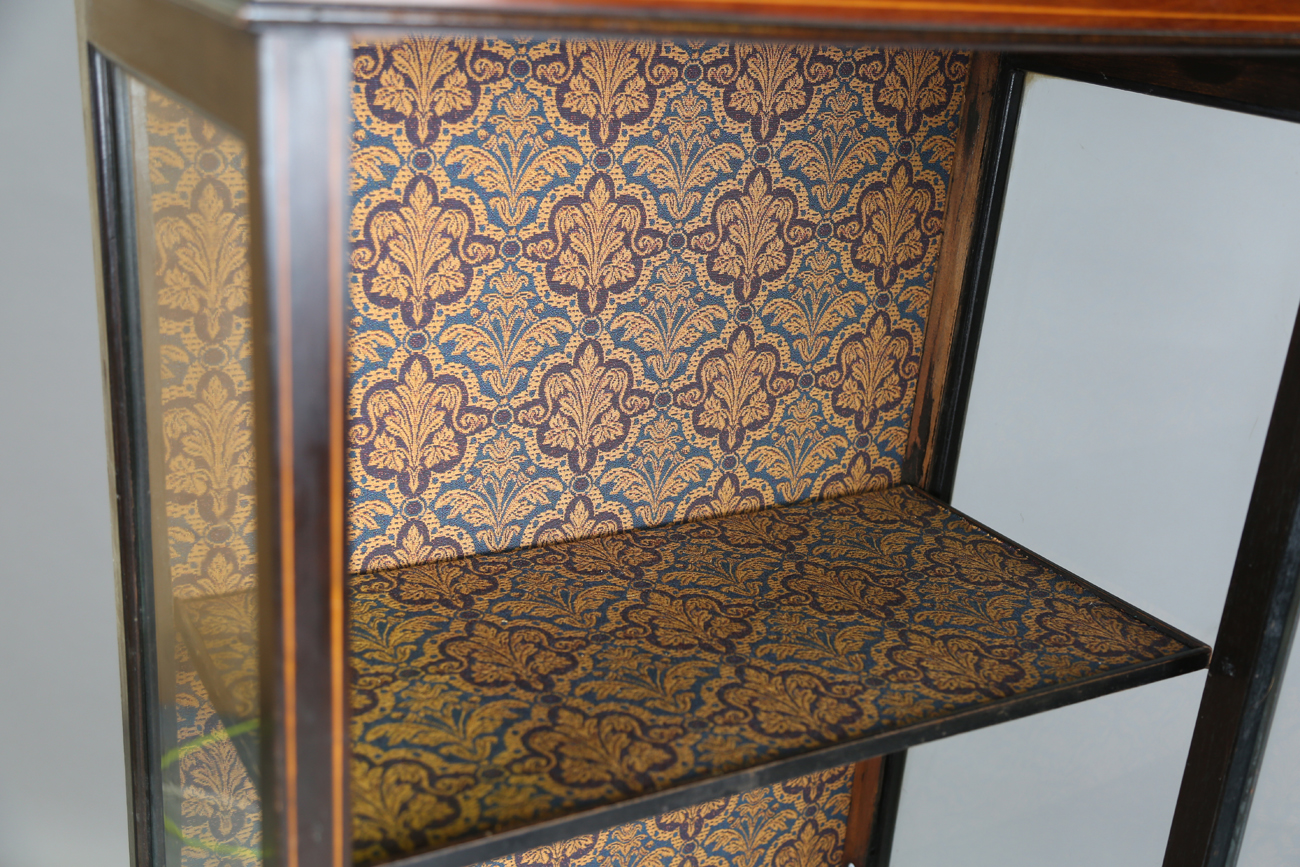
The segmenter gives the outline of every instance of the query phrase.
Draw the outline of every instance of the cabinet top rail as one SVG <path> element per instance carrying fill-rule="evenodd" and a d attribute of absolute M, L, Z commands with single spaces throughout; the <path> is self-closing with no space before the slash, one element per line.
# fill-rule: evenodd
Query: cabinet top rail
<path fill-rule="evenodd" d="M 429 27 L 535 29 L 622 33 L 748 36 L 754 38 L 802 38 L 1005 45 L 1141 45 L 1153 47 L 1203 49 L 1208 47 L 1283 48 L 1300 46 L 1300 5 L 1284 0 L 1254 0 L 1226 3 L 1216 0 L 898 0 L 536 0 L 172 0 L 241 26 L 289 23 L 408 28 Z"/>

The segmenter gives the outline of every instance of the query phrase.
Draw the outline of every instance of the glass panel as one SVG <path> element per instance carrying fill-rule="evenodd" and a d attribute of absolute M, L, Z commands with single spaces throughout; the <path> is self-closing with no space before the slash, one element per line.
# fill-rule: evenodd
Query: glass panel
<path fill-rule="evenodd" d="M 149 478 L 148 528 L 152 543 L 152 577 L 141 576 L 152 599 L 151 636 L 145 635 L 156 665 L 156 770 L 161 776 L 164 864 L 208 867 L 258 864 L 261 860 L 260 746 L 252 396 L 248 201 L 245 146 L 240 140 L 198 112 L 125 75 L 121 107 L 126 126 L 135 212 L 139 285 L 140 346 Z"/>
<path fill-rule="evenodd" d="M 1031 75 L 1026 83 L 962 446 L 953 504 L 1055 561 L 1201 638 L 1215 637 L 1300 297 L 1300 248 L 1293 241 L 1300 222 L 1300 125 L 1073 81 Z M 1043 864 L 1048 850 L 1054 866 L 1161 864 L 1206 676 L 1198 674 L 911 750 L 892 861 L 898 867 L 945 863 L 1013 867 Z M 1264 774 L 1282 752 L 1271 739 Z M 1241 865 L 1270 865 L 1261 850 Z"/>

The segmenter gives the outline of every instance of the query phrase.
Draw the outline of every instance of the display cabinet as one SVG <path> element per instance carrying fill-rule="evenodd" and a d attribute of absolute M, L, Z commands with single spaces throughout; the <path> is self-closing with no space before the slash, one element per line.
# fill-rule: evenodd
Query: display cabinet
<path fill-rule="evenodd" d="M 1211 666 L 1165 864 L 1231 864 L 1295 622 L 1300 355 L 1288 355 L 1215 651 L 1104 590 L 1106 575 L 1077 577 L 948 506 L 1024 75 L 1030 69 L 1298 120 L 1300 17 L 1281 4 L 1017 5 L 878 3 L 494 3 L 81 0 L 88 106 L 98 182 L 99 252 L 117 511 L 134 855 L 137 865 L 887 864 L 905 750 L 916 744 Z"/>

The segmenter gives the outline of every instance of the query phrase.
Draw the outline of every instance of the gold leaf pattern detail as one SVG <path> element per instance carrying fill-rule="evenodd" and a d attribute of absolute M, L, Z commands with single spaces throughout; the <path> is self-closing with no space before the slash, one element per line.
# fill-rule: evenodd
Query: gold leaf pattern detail
<path fill-rule="evenodd" d="M 428 179 L 418 177 L 412 180 L 401 200 L 394 200 L 372 211 L 365 227 L 365 240 L 354 248 L 352 260 L 354 268 L 372 268 L 366 280 L 367 295 L 380 307 L 400 307 L 404 320 L 413 328 L 422 327 L 432 321 L 435 304 L 447 304 L 463 297 L 470 289 L 475 277 L 474 266 L 487 260 L 492 251 L 491 240 L 475 234 L 474 218 L 466 206 L 453 200 L 442 204 Z"/>
<path fill-rule="evenodd" d="M 773 415 L 777 399 L 794 388 L 794 376 L 781 371 L 780 359 L 772 344 L 756 343 L 753 330 L 742 324 L 733 334 L 727 346 L 710 352 L 700 363 L 695 382 L 688 385 L 677 397 L 678 404 L 692 408 L 691 420 L 697 435 L 717 437 L 724 452 L 734 452 L 744 440 L 746 432 L 760 430 Z"/>
<path fill-rule="evenodd" d="M 167 556 L 153 565 L 170 588 L 155 604 L 175 611 L 175 628 L 159 629 L 159 643 L 174 642 L 174 663 L 161 668 L 176 680 L 159 685 L 174 715 L 175 742 L 164 742 L 163 773 L 173 779 L 179 795 L 166 811 L 179 843 L 180 867 L 253 866 L 261 863 L 261 801 L 255 781 L 260 704 L 255 594 L 257 567 L 248 202 L 244 144 L 205 117 L 147 87 L 140 88 L 144 134 L 137 146 L 148 147 L 149 173 L 135 180 L 145 213 L 142 243 L 151 243 L 152 272 L 139 275 L 143 310 L 156 297 L 156 320 L 145 312 L 142 325 L 155 331 L 143 344 L 156 347 L 160 413 L 161 476 L 155 496 L 165 519 Z"/>
<path fill-rule="evenodd" d="M 923 717 L 965 712 L 1016 695 L 1156 660 L 1186 649 L 1177 639 L 1110 605 L 1093 590 L 911 488 L 897 487 L 874 493 L 772 508 L 714 518 L 358 576 L 352 592 L 355 785 L 392 790 L 356 792 L 360 804 L 387 804 L 406 799 L 430 817 L 417 842 L 397 811 L 366 807 L 354 816 L 358 859 L 364 864 L 564 815 L 847 740 L 881 734 Z M 669 838 L 736 855 L 764 845 L 769 855 L 825 863 L 841 840 L 838 822 L 786 823 L 769 830 L 743 797 L 698 807 L 565 845 L 586 864 Z M 565 512 L 573 519 L 599 516 L 602 510 L 582 495 Z M 390 780 L 375 771 L 406 764 L 423 766 Z M 718 499 L 746 496 L 731 474 Z M 1002 563 L 1007 580 L 993 580 L 992 563 Z M 536 863 L 536 853 L 519 856 L 517 863 Z M 602 532 L 588 521 L 579 532 Z"/>
<path fill-rule="evenodd" d="M 920 352 L 966 64 L 965 54 L 725 42 L 467 36 L 358 44 L 354 51 L 348 431 L 349 569 L 363 571 L 486 550 L 501 550 L 895 483 L 902 475 L 912 391 L 885 376 L 843 386 L 830 385 L 827 372 L 844 355 L 848 377 L 863 372 L 857 355 L 878 312 Z M 456 466 L 421 475 L 393 438 L 379 456 L 366 397 L 395 384 L 410 363 L 461 383 L 477 420 Z M 879 96 L 892 74 L 904 88 L 916 71 L 926 75 L 909 115 Z M 870 404 L 863 421 L 840 410 L 855 400 Z M 821 421 L 813 433 L 795 419 L 795 407 Z"/>
<path fill-rule="evenodd" d="M 612 179 L 606 174 L 594 174 L 581 196 L 563 199 L 552 212 L 549 232 L 529 238 L 524 248 L 531 259 L 546 262 L 546 283 L 558 294 L 575 296 L 584 315 L 594 315 L 603 311 L 609 295 L 634 289 L 640 279 L 643 258 L 662 249 L 662 233 L 645 228 L 646 216 L 643 204 L 632 196 L 616 196 Z"/>

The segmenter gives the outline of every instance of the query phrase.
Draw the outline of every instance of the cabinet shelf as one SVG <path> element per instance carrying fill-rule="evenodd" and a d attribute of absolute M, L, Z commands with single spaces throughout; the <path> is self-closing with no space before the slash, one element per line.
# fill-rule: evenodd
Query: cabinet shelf
<path fill-rule="evenodd" d="M 352 797 L 357 863 L 469 864 L 1202 668 L 1210 648 L 1010 542 L 912 487 L 884 491 L 351 577 Z"/>

